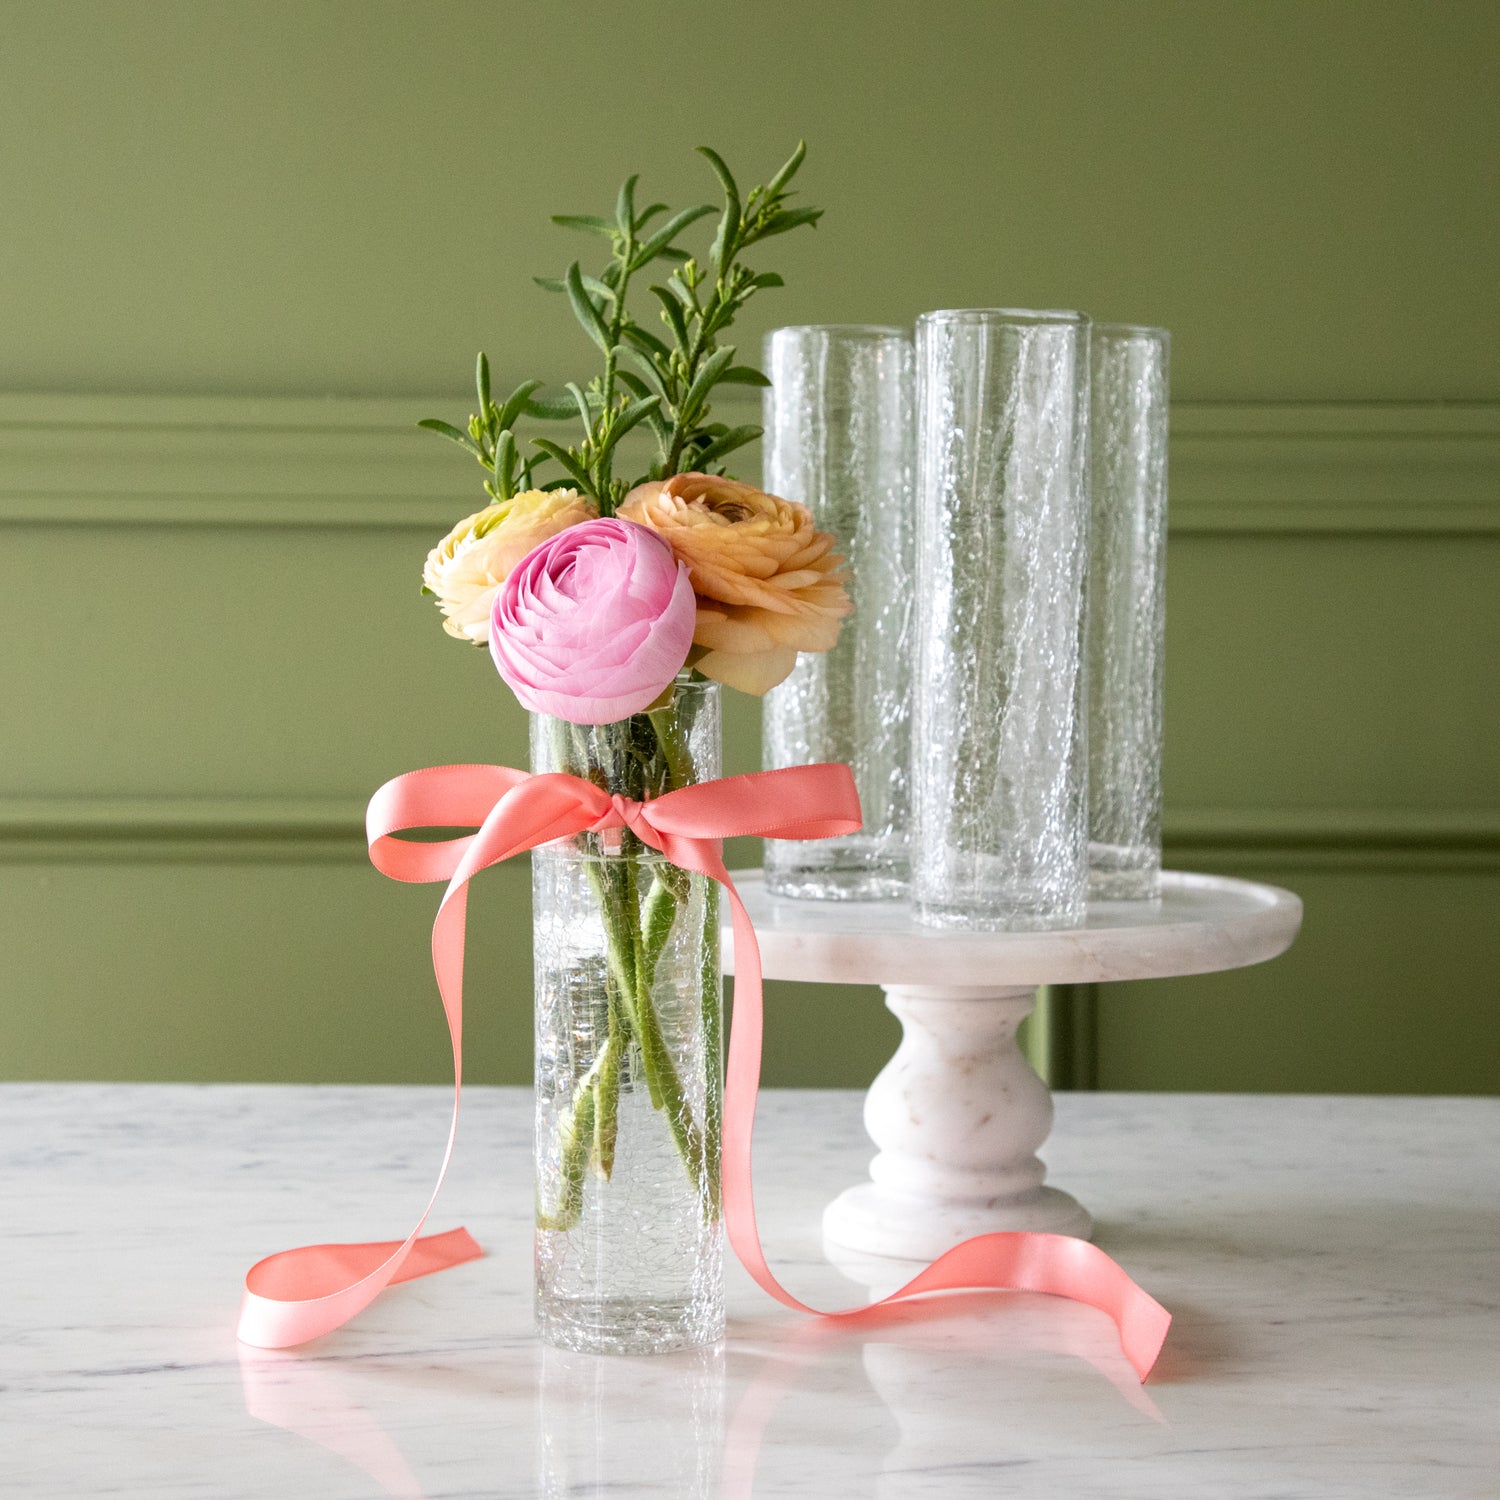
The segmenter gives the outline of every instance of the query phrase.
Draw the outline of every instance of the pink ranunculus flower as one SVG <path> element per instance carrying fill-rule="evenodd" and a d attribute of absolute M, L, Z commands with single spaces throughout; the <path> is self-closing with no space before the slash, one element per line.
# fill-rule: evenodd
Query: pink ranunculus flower
<path fill-rule="evenodd" d="M 689 572 L 661 537 L 641 525 L 611 517 L 579 522 L 539 544 L 515 566 L 494 598 L 489 643 L 498 672 L 526 709 L 577 723 L 598 724 L 624 719 L 647 708 L 664 693 L 683 666 L 692 644 L 697 609 Z"/>

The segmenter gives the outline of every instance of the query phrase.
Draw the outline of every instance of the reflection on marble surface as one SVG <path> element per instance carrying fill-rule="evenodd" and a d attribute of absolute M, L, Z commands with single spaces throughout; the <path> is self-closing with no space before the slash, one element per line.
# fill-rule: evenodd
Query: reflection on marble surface
<path fill-rule="evenodd" d="M 391 1435 L 353 1394 L 328 1361 L 287 1351 L 264 1351 L 242 1346 L 239 1351 L 246 1412 L 257 1420 L 300 1436 L 324 1448 L 372 1477 L 383 1492 L 399 1500 L 424 1500 L 422 1488 Z"/>
<path fill-rule="evenodd" d="M 702 1500 L 718 1495 L 723 1451 L 725 1352 L 723 1346 L 680 1351 L 647 1359 L 602 1357 L 545 1347 L 541 1348 L 537 1424 L 537 1495 L 545 1500 L 560 1500 L 625 1491 Z M 617 1441 L 610 1435 L 623 1421 L 629 1423 L 629 1441 Z M 642 1386 L 649 1384 L 652 1399 L 642 1400 Z"/>
<path fill-rule="evenodd" d="M 1155 1375 L 1139 1389 L 1103 1313 L 1056 1299 L 987 1293 L 940 1299 L 853 1329 L 785 1313 L 732 1271 L 729 1339 L 721 1350 L 636 1359 L 598 1359 L 541 1348 L 530 1334 L 529 1101 L 522 1091 L 475 1090 L 467 1097 L 459 1151 L 434 1227 L 467 1222 L 487 1258 L 390 1291 L 352 1325 L 295 1354 L 240 1350 L 231 1335 L 243 1271 L 259 1255 L 297 1242 L 399 1235 L 424 1203 L 446 1132 L 446 1090 L 15 1086 L 0 1087 L 4 1298 L 0 1319 L 0 1496 L 426 1497 L 790 1496 L 1252 1497 L 1322 1500 L 1500 1495 L 1500 1101 L 1061 1095 L 1048 1159 L 1098 1213 L 1098 1241 L 1177 1316 Z M 836 1306 L 869 1295 L 830 1266 L 817 1239 L 820 1208 L 866 1156 L 855 1092 L 763 1095 L 759 1195 L 767 1253 L 798 1294 Z"/>

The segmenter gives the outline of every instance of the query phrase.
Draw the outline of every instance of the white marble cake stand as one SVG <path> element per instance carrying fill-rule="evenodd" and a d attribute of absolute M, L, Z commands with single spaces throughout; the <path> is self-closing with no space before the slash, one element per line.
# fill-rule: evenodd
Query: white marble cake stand
<path fill-rule="evenodd" d="M 1037 986 L 1165 977 L 1232 969 L 1274 958 L 1292 944 L 1302 919 L 1300 898 L 1277 887 L 1200 874 L 1165 873 L 1160 903 L 1095 903 L 1081 929 L 983 934 L 919 928 L 903 904 L 797 901 L 767 895 L 760 871 L 746 871 L 736 881 L 757 930 L 766 976 L 801 981 L 879 984 L 904 1030 L 900 1047 L 868 1091 L 863 1122 L 879 1152 L 870 1164 L 870 1181 L 847 1189 L 824 1210 L 824 1234 L 832 1245 L 873 1256 L 930 1260 L 965 1238 L 984 1232 L 1025 1229 L 1089 1236 L 1091 1217 L 1072 1196 L 1044 1184 L 1045 1168 L 1036 1154 L 1051 1130 L 1052 1095 L 1015 1043 L 1017 1026 L 1035 1006 Z M 726 919 L 725 962 L 733 967 Z"/>

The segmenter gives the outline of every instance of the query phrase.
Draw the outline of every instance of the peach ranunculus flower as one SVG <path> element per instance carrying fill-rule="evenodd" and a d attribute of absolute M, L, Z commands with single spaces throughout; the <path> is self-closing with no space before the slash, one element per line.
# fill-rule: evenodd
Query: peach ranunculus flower
<path fill-rule="evenodd" d="M 459 522 L 428 555 L 423 570 L 423 586 L 434 595 L 445 618 L 443 628 L 449 635 L 481 645 L 488 643 L 492 604 L 501 585 L 524 556 L 545 540 L 568 527 L 598 517 L 596 503 L 568 488 L 550 491 L 530 490 L 493 504 Z"/>
<path fill-rule="evenodd" d="M 698 604 L 691 662 L 704 675 L 751 694 L 761 695 L 790 675 L 800 651 L 824 652 L 836 644 L 842 620 L 853 608 L 840 576 L 844 559 L 833 554 L 834 536 L 816 530 L 808 508 L 727 478 L 700 473 L 686 473 L 636 486 L 617 513 L 661 533 L 688 568 Z"/>

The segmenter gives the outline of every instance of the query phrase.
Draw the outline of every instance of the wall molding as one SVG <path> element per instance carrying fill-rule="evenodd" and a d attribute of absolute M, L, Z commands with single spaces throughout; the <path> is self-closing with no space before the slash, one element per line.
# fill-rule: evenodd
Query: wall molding
<path fill-rule="evenodd" d="M 1492 533 L 1500 531 L 1500 404 L 1179 404 L 1173 407 L 1169 508 L 1173 533 Z"/>
<path fill-rule="evenodd" d="M 1164 842 L 1178 849 L 1213 847 L 1295 849 L 1392 848 L 1500 849 L 1500 808 L 1402 808 L 1280 807 L 1276 808 L 1188 807 L 1167 810 L 1164 817 Z"/>
<path fill-rule="evenodd" d="M 383 400 L 188 397 L 0 396 L 0 524 L 406 528 L 443 531 L 482 499 L 479 476 L 451 446 L 414 426 L 417 416 L 457 411 L 460 403 L 451 398 Z"/>
<path fill-rule="evenodd" d="M 0 395 L 0 526 L 62 525 L 402 529 L 438 534 L 479 501 L 478 475 L 447 446 L 415 428 L 415 415 L 465 411 L 463 395 L 375 399 Z M 1462 535 L 1500 533 L 1500 404 L 1322 404 L 1180 403 L 1173 408 L 1172 526 L 1175 535 Z M 322 861 L 364 860 L 363 805 L 341 800 L 62 797 L 0 799 L 0 862 L 63 860 Z M 1189 865 L 1223 855 L 1246 865 L 1339 869 L 1494 868 L 1500 863 L 1500 814 L 1492 810 L 1169 808 L 1165 827 L 1169 862 Z M 755 397 L 742 395 L 725 403 L 733 417 L 754 420 Z"/>
<path fill-rule="evenodd" d="M 136 860 L 333 862 L 365 859 L 364 803 L 347 799 L 181 798 L 79 798 L 0 798 L 0 863 L 88 860 Z M 1164 825 L 1168 862 L 1188 866 L 1204 852 L 1301 867 L 1426 868 L 1436 859 L 1445 869 L 1500 866 L 1500 812 L 1492 809 L 1186 808 L 1168 812 Z"/>
<path fill-rule="evenodd" d="M 445 529 L 479 496 L 478 477 L 449 447 L 414 426 L 416 416 L 466 411 L 463 396 L 362 399 L 0 395 L 0 524 L 162 525 Z M 1178 403 L 1172 413 L 1171 527 L 1175 534 L 1455 534 L 1500 532 L 1500 403 L 1340 404 Z M 756 398 L 738 393 L 723 403 L 732 420 L 755 420 Z"/>

